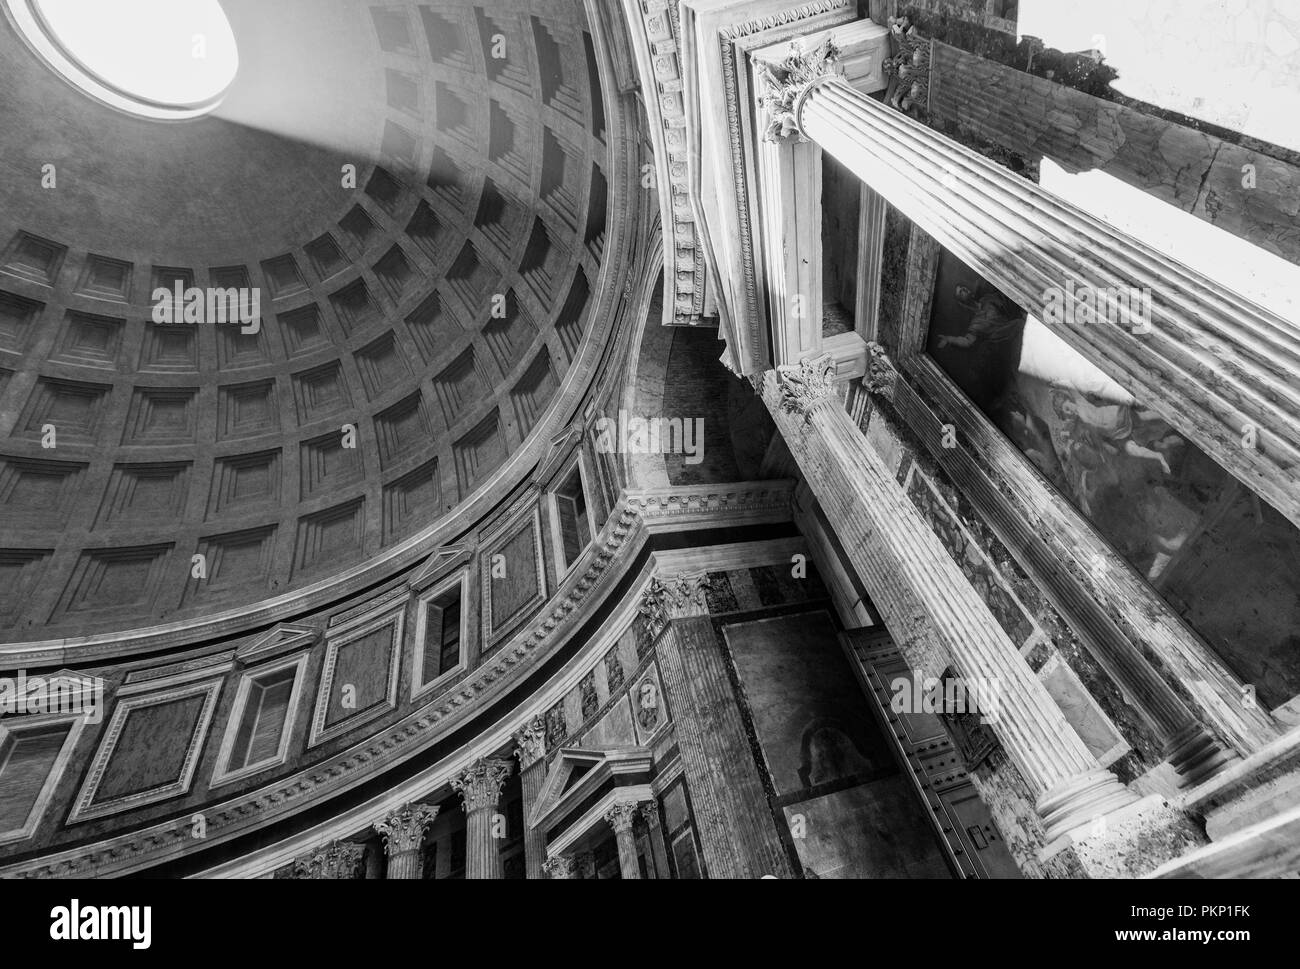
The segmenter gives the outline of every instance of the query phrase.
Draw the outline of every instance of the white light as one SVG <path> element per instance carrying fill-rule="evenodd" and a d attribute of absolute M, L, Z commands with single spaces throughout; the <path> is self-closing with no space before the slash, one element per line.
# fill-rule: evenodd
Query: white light
<path fill-rule="evenodd" d="M 6 0 L 7 10 L 32 47 L 63 76 L 89 94 L 116 107 L 152 118 L 192 118 L 215 107 L 236 77 L 240 61 L 233 30 L 218 0 Z"/>

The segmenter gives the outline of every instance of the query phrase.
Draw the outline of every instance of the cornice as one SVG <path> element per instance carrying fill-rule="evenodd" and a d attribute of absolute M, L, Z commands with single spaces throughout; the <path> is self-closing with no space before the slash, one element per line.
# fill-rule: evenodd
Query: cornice
<path fill-rule="evenodd" d="M 683 97 L 682 69 L 680 60 L 678 0 L 623 0 L 642 88 L 654 158 L 664 236 L 665 283 L 664 325 L 697 325 L 706 318 L 707 296 L 707 270 L 690 198 L 686 107 Z"/>

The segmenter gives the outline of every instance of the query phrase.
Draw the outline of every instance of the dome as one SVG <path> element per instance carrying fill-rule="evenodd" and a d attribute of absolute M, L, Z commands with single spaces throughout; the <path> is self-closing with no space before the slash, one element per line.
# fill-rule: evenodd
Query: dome
<path fill-rule="evenodd" d="M 574 404 L 572 370 L 587 347 L 604 266 L 611 152 L 592 41 L 581 4 L 557 4 L 544 16 L 502 6 L 371 5 L 335 0 L 96 4 L 100 45 L 67 0 L 11 0 L 5 9 L 18 29 L 0 32 L 7 79 L 0 100 L 0 622 L 8 643 L 74 637 L 296 608 L 341 577 L 357 587 L 410 561 L 421 539 L 480 494 L 508 492 L 551 418 Z M 124 97 L 159 104 L 169 96 L 148 78 L 113 78 L 138 42 L 184 40 L 193 23 L 207 23 L 206 53 L 227 67 L 172 93 L 173 106 L 206 104 L 199 117 L 159 119 L 81 86 L 32 43 L 24 13 L 63 44 L 57 48 Z"/>

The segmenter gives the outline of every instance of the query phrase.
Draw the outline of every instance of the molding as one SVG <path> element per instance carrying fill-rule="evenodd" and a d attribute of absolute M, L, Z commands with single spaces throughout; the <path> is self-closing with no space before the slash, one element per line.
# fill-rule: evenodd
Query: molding
<path fill-rule="evenodd" d="M 698 325 L 710 317 L 705 253 L 699 243 L 688 180 L 689 147 L 680 50 L 678 0 L 623 0 L 643 95 L 654 159 L 664 239 L 664 325 Z"/>

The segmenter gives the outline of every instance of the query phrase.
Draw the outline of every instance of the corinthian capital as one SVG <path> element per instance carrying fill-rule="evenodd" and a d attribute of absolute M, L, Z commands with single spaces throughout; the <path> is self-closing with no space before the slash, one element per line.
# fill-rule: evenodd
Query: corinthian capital
<path fill-rule="evenodd" d="M 543 869 L 551 879 L 573 879 L 577 877 L 576 866 L 576 859 L 571 856 L 556 856 L 543 863 Z"/>
<path fill-rule="evenodd" d="M 804 416 L 806 422 L 811 420 L 813 410 L 819 402 L 834 396 L 834 378 L 835 370 L 833 361 L 827 354 L 811 360 L 803 359 L 798 364 L 779 367 L 777 371 L 781 400 L 781 410 Z"/>
<path fill-rule="evenodd" d="M 511 770 L 509 762 L 495 759 L 481 759 L 452 780 L 451 787 L 462 795 L 464 809 L 467 814 L 478 810 L 496 808 L 503 785 Z"/>
<path fill-rule="evenodd" d="M 707 591 L 711 585 L 706 572 L 694 575 L 678 575 L 661 578 L 657 576 L 653 577 L 643 593 L 637 610 L 648 619 L 651 626 L 656 632 L 665 626 L 670 619 L 707 614 Z"/>
<path fill-rule="evenodd" d="M 867 372 L 863 378 L 863 385 L 870 394 L 892 401 L 898 375 L 893 363 L 880 345 L 874 342 L 867 342 L 868 353 Z"/>
<path fill-rule="evenodd" d="M 633 802 L 621 802 L 610 807 L 603 816 L 604 820 L 611 825 L 616 834 L 623 831 L 631 830 L 638 812 L 638 804 Z"/>
<path fill-rule="evenodd" d="M 761 75 L 765 88 L 761 101 L 768 114 L 768 123 L 764 138 L 775 143 L 785 140 L 793 133 L 801 143 L 807 140 L 799 130 L 798 115 L 800 98 L 817 82 L 836 73 L 841 52 L 830 36 L 812 50 L 805 49 L 799 41 L 792 41 L 789 55 L 777 64 L 766 67 Z"/>
<path fill-rule="evenodd" d="M 436 817 L 439 810 L 438 806 L 423 804 L 407 804 L 374 825 L 374 830 L 384 838 L 385 850 L 389 855 L 418 848 L 428 827 Z"/>
<path fill-rule="evenodd" d="M 516 746 L 515 754 L 519 761 L 521 771 L 527 768 L 542 758 L 545 753 L 545 724 L 541 716 L 536 716 L 514 735 Z"/>
<path fill-rule="evenodd" d="M 354 877 L 364 850 L 364 845 L 347 842 L 334 841 L 318 849 L 307 856 L 296 861 L 294 867 L 295 875 L 300 878 L 317 879 L 350 879 Z"/>

